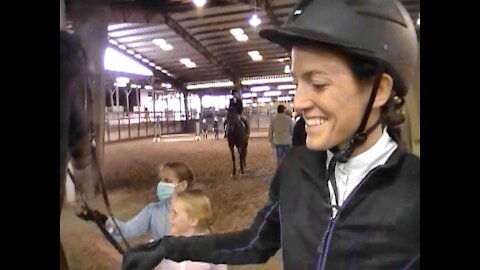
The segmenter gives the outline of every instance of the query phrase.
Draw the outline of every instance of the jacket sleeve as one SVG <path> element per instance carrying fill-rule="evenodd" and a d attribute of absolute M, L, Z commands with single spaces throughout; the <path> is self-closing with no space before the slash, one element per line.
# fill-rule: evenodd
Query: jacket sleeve
<path fill-rule="evenodd" d="M 150 221 L 152 216 L 152 212 L 154 209 L 154 204 L 150 204 L 145 207 L 133 218 L 126 222 L 119 221 L 118 219 L 115 219 L 124 237 L 127 239 L 143 235 L 143 234 L 147 233 L 150 227 Z M 121 237 L 119 232 L 111 218 L 106 222 L 108 228 L 109 227 L 113 229 L 112 236 L 114 236 L 117 241 L 121 241 Z"/>
<path fill-rule="evenodd" d="M 280 235 L 279 201 L 278 194 L 278 174 L 274 177 L 270 190 L 269 200 L 266 204 L 257 214 L 249 228 L 241 231 L 223 234 L 188 237 L 169 237 L 165 238 L 168 252 L 167 258 L 176 261 L 182 261 L 186 260 L 207 262 L 215 264 L 253 264 L 264 263 L 278 251 L 281 246 Z"/>

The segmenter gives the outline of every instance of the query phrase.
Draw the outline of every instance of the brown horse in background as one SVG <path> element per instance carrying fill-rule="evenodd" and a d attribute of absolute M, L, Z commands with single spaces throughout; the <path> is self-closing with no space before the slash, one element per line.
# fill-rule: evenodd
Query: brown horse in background
<path fill-rule="evenodd" d="M 232 176 L 236 174 L 236 164 L 235 158 L 234 147 L 236 147 L 238 151 L 240 160 L 240 171 L 242 175 L 246 166 L 246 157 L 248 144 L 249 134 L 247 129 L 241 120 L 235 109 L 233 107 L 229 107 L 227 114 L 227 120 L 228 124 L 227 137 L 228 144 L 231 154 L 232 161 L 233 165 Z"/>

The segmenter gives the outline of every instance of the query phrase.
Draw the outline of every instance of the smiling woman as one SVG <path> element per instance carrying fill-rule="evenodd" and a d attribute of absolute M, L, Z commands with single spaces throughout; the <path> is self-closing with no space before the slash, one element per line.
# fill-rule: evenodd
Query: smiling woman
<path fill-rule="evenodd" d="M 326 150 L 339 145 L 344 148 L 351 138 L 351 134 L 356 132 L 364 114 L 371 95 L 374 82 L 380 64 L 372 60 L 366 60 L 356 57 L 351 57 L 327 46 L 323 47 L 305 45 L 307 46 L 295 46 L 292 50 L 292 75 L 295 79 L 297 86 L 294 104 L 296 111 L 303 114 L 306 121 L 307 145 L 310 149 Z M 389 108 L 396 103 L 386 102 L 393 99 L 392 91 L 393 83 L 392 75 L 382 74 L 372 108 L 366 125 L 367 129 L 379 124 L 380 118 L 390 124 L 403 121 L 402 116 L 397 116 L 393 112 L 389 116 L 387 113 L 393 111 Z M 379 126 L 368 136 L 367 141 L 356 149 L 357 153 L 369 148 L 379 139 L 383 131 Z"/>

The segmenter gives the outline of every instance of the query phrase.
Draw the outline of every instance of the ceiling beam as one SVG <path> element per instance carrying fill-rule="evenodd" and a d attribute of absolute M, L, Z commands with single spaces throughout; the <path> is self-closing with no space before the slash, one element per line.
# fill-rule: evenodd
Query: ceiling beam
<path fill-rule="evenodd" d="M 187 30 L 182 27 L 168 14 L 164 14 L 165 24 L 177 34 L 181 37 L 196 50 L 206 58 L 211 63 L 215 66 L 221 67 L 226 75 L 233 81 L 239 81 L 238 77 L 237 77 L 233 71 L 222 63 L 205 47 L 190 34 Z"/>
<path fill-rule="evenodd" d="M 278 19 L 274 13 L 273 14 L 273 10 L 271 7 L 271 1 L 273 0 L 257 0 L 259 1 L 253 0 L 223 0 L 223 1 L 236 4 L 242 4 L 251 5 L 249 6 L 264 8 L 266 12 L 268 17 L 273 24 L 273 25 L 277 26 L 281 25 Z"/>
<path fill-rule="evenodd" d="M 268 17 L 274 26 L 280 26 L 280 22 L 277 16 L 275 15 L 273 10 L 271 6 L 271 1 L 274 1 L 272 0 L 263 0 L 264 8 L 266 12 Z"/>

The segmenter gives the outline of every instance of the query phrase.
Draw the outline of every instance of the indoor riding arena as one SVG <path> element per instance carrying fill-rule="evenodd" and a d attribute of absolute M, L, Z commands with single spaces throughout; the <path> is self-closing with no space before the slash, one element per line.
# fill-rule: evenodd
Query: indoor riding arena
<path fill-rule="evenodd" d="M 95 134 L 95 148 L 108 197 L 116 219 L 126 221 L 133 217 L 147 204 L 158 201 L 156 190 L 159 179 L 158 172 L 161 165 L 172 160 L 187 163 L 193 171 L 196 183 L 210 198 L 214 214 L 213 233 L 223 233 L 241 230 L 249 227 L 254 217 L 267 201 L 270 184 L 277 167 L 276 151 L 268 139 L 270 123 L 277 115 L 277 107 L 284 104 L 294 123 L 298 120 L 293 104 L 297 87 L 291 74 L 291 61 L 289 51 L 258 36 L 258 31 L 264 27 L 278 26 L 284 23 L 296 0 L 227 0 L 97 1 L 61 0 L 61 27 L 80 38 L 92 65 L 92 76 L 96 81 L 92 86 L 92 124 Z M 60 219 L 60 238 L 71 270 L 112 270 L 121 268 L 122 257 L 107 240 L 95 223 L 86 221 L 76 216 L 82 205 L 81 193 L 74 186 L 71 178 L 67 176 L 65 200 Z M 232 89 L 238 90 L 243 107 L 241 117 L 247 121 L 250 132 L 243 175 L 240 170 L 239 152 L 234 148 L 236 173 L 232 173 L 233 164 L 225 129 L 229 103 L 233 98 Z M 401 145 L 416 155 L 420 156 L 420 75 L 418 70 L 413 88 L 405 98 L 406 121 L 399 129 Z M 401 0 L 415 24 L 419 44 L 420 36 L 420 0 Z M 281 270 L 282 258 L 279 252 L 264 265 L 227 266 L 235 270 L 258 269 Z M 107 214 L 103 197 L 101 192 L 87 202 L 91 208 Z M 151 238 L 149 234 L 128 241 L 133 245 L 148 242 Z M 206 130 L 206 138 L 202 134 L 202 129 Z"/>

